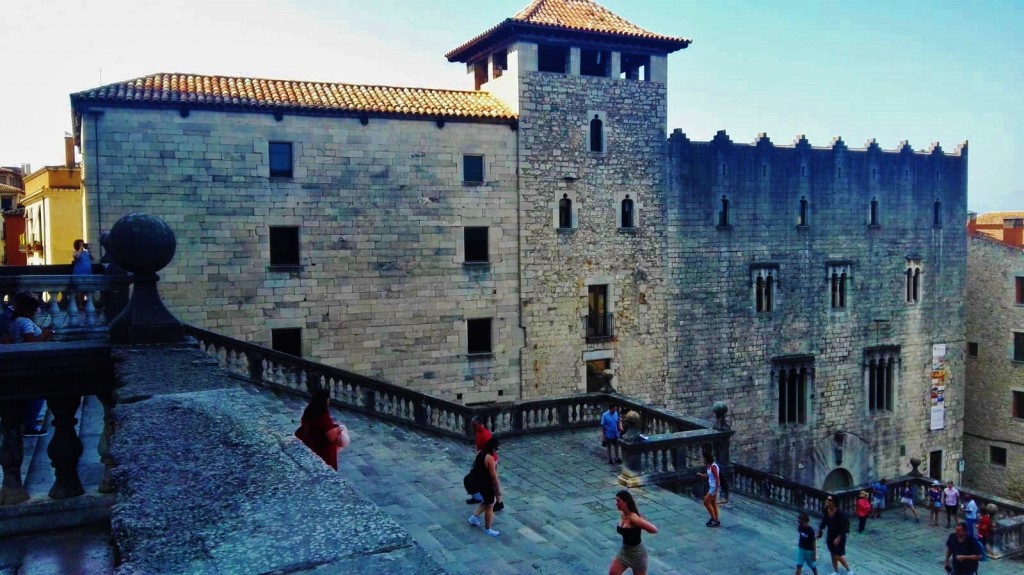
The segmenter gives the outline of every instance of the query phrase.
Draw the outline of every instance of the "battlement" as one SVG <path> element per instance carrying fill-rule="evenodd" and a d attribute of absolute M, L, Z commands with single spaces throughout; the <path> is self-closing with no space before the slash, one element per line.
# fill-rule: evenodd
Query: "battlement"
<path fill-rule="evenodd" d="M 753 142 L 748 144 L 733 142 L 725 130 L 719 130 L 712 140 L 705 142 L 691 141 L 680 128 L 676 128 L 669 137 L 670 144 L 674 146 L 703 145 L 712 145 L 720 147 L 731 146 L 742 148 L 771 149 L 776 148 L 785 149 L 848 152 L 861 152 L 868 153 L 925 156 L 940 156 L 967 157 L 968 141 L 964 141 L 957 146 L 951 154 L 946 154 L 939 142 L 932 142 L 927 149 L 914 150 L 908 140 L 902 140 L 895 149 L 889 150 L 881 148 L 876 139 L 872 138 L 865 143 L 863 148 L 849 148 L 841 136 L 834 137 L 828 146 L 812 146 L 804 134 L 798 134 L 791 145 L 778 145 L 772 142 L 765 131 L 758 133 Z"/>

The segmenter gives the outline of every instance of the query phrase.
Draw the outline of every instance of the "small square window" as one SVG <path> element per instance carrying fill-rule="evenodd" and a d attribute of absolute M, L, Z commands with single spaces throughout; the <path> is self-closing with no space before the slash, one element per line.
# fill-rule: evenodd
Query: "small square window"
<path fill-rule="evenodd" d="M 465 259 L 465 263 L 486 263 L 489 261 L 488 240 L 488 227 L 464 227 Z"/>
<path fill-rule="evenodd" d="M 542 44 L 538 44 L 538 70 L 541 72 L 567 73 L 569 57 L 569 48 L 565 46 L 557 46 Z"/>
<path fill-rule="evenodd" d="M 463 155 L 463 166 L 464 168 L 463 181 L 467 183 L 484 183 L 484 159 L 482 155 Z"/>
<path fill-rule="evenodd" d="M 293 176 L 293 166 L 292 143 L 288 142 L 269 142 L 269 152 L 270 176 L 290 178 Z"/>
<path fill-rule="evenodd" d="M 491 328 L 492 318 L 483 318 L 479 319 L 467 319 L 467 351 L 469 355 L 480 355 L 492 353 Z"/>
<path fill-rule="evenodd" d="M 1013 401 L 1012 410 L 1013 417 L 1019 419 L 1024 419 L 1024 391 L 1012 391 L 1012 398 Z"/>
<path fill-rule="evenodd" d="M 967 355 L 970 357 L 978 357 L 978 352 L 979 344 L 976 342 L 967 342 Z"/>
<path fill-rule="evenodd" d="M 1024 332 L 1014 332 L 1014 338 L 1013 361 L 1024 362 Z"/>
<path fill-rule="evenodd" d="M 270 266 L 300 266 L 299 233 L 299 228 L 296 226 L 278 226 L 269 228 L 270 236 Z"/>
<path fill-rule="evenodd" d="M 280 328 L 271 330 L 272 340 L 272 349 L 298 357 L 302 357 L 302 343 L 301 328 Z"/>
<path fill-rule="evenodd" d="M 1005 448 L 994 446 L 990 446 L 990 463 L 997 466 L 1006 467 L 1007 463 L 1007 451 Z"/>

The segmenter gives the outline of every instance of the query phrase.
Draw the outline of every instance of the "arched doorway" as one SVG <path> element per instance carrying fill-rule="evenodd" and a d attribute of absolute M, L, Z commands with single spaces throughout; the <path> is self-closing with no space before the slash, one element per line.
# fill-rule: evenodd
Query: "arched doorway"
<path fill-rule="evenodd" d="M 843 490 L 853 486 L 853 478 L 849 471 L 843 468 L 836 468 L 826 476 L 822 489 L 827 492 L 833 492 Z"/>

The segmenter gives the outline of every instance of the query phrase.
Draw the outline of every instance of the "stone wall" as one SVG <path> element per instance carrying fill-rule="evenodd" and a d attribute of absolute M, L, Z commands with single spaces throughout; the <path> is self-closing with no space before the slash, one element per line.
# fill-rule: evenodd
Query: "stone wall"
<path fill-rule="evenodd" d="M 516 189 L 516 134 L 508 125 L 449 121 L 440 128 L 434 121 L 371 118 L 365 126 L 358 119 L 286 115 L 279 122 L 270 114 L 194 110 L 184 118 L 175 110 L 108 108 L 99 116 L 88 115 L 83 122 L 83 147 L 91 238 L 96 238 L 124 214 L 139 211 L 162 217 L 178 235 L 178 254 L 161 276 L 160 291 L 171 312 L 185 322 L 269 347 L 274 328 L 302 328 L 303 356 L 468 403 L 519 397 L 519 353 L 522 343 L 518 314 L 518 235 Z M 269 262 L 269 226 L 299 226 L 301 266 L 290 269 L 271 269 Z M 466 318 L 493 317 L 494 355 L 471 361 L 466 358 Z M 490 265 L 464 266 L 463 226 L 489 226 Z M 294 177 L 269 178 L 268 141 L 293 142 Z M 462 183 L 462 155 L 484 154 L 486 182 L 479 186 Z"/>
<path fill-rule="evenodd" d="M 691 142 L 678 130 L 670 139 L 667 260 L 676 294 L 671 306 L 669 351 L 671 407 L 696 415 L 706 415 L 714 400 L 728 401 L 734 430 L 733 459 L 819 487 L 833 469 L 847 469 L 854 483 L 910 471 L 908 459 L 915 456 L 927 462 L 929 451 L 944 450 L 943 475 L 950 476 L 958 459 L 962 432 L 966 189 L 966 152 L 949 156 L 937 148 L 930 153 L 915 153 L 907 146 L 896 152 L 882 151 L 874 143 L 865 150 L 850 150 L 839 140 L 830 148 L 813 148 L 803 139 L 791 147 L 774 146 L 764 135 L 751 145 L 735 144 L 722 132 L 711 142 Z M 864 367 L 868 347 L 899 346 L 895 399 L 892 411 L 869 411 Z M 788 361 L 807 362 L 811 368 L 806 424 L 780 424 L 778 368 Z M 944 430 L 929 431 L 932 345 L 946 344 L 953 380 L 947 389 Z M 774 310 L 756 312 L 754 274 L 760 265 L 775 271 Z M 832 309 L 828 264 L 850 266 L 846 308 Z M 911 260 L 921 263 L 922 275 L 919 303 L 908 303 L 905 296 L 906 270 Z M 729 202 L 728 223 L 720 221 L 723 195 Z M 804 225 L 799 225 L 800 200 L 807 201 Z M 835 432 L 844 433 L 843 450 L 836 451 Z M 876 203 L 876 225 L 869 225 L 871 200 Z M 935 200 L 940 201 L 940 225 L 934 225 Z"/>
<path fill-rule="evenodd" d="M 586 359 L 609 358 L 615 388 L 622 393 L 659 404 L 666 400 L 665 371 L 666 314 L 669 297 L 663 262 L 665 230 L 664 197 L 666 86 L 660 83 L 537 72 L 520 72 L 520 190 L 522 315 L 525 332 L 522 379 L 524 397 L 550 396 L 586 390 Z M 609 310 L 613 313 L 614 339 L 588 343 L 584 330 L 590 285 L 607 285 Z M 589 121 L 596 115 L 602 118 L 606 141 L 603 153 L 590 152 Z M 634 229 L 620 229 L 617 216 L 627 193 L 635 203 L 637 216 Z M 573 228 L 558 230 L 558 202 L 564 195 L 573 201 Z"/>
<path fill-rule="evenodd" d="M 965 406 L 964 456 L 966 462 L 964 485 L 1005 497 L 1024 501 L 1024 419 L 1013 418 L 1013 391 L 1024 393 L 1024 363 L 1013 361 L 1013 332 L 1024 332 L 1024 306 L 1015 304 L 1015 278 L 1024 276 L 1024 251 L 999 242 L 981 234 L 970 235 L 968 242 L 967 309 L 967 341 L 977 344 L 977 357 L 967 357 L 966 375 L 969 400 Z M 990 451 L 992 447 L 1006 449 L 1006 465 L 993 463 Z"/>

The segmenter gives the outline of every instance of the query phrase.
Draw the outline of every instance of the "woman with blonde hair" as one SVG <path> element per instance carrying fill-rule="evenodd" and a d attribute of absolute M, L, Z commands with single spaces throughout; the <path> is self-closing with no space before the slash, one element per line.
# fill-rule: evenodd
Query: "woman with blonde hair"
<path fill-rule="evenodd" d="M 648 555 L 641 540 L 641 530 L 646 531 L 651 534 L 656 534 L 659 530 L 640 514 L 634 499 L 628 490 L 621 490 L 616 495 L 616 507 L 620 513 L 620 518 L 617 524 L 617 530 L 623 541 L 621 549 L 610 565 L 608 571 L 609 575 L 621 575 L 631 568 L 633 575 L 647 575 Z"/>

